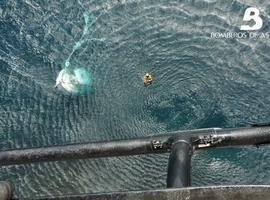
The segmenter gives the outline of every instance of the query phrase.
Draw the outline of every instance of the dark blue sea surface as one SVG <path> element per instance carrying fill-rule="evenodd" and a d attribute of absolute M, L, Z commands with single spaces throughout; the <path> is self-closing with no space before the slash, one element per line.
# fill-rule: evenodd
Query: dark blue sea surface
<path fill-rule="evenodd" d="M 265 0 L 122 0 L 0 0 L 0 149 L 28 148 L 79 142 L 124 139 L 169 131 L 210 127 L 232 127 L 243 126 L 253 122 L 270 122 L 270 39 L 215 39 L 210 37 L 211 32 L 239 31 L 245 9 L 251 5 L 260 9 L 264 24 L 261 32 L 269 32 L 270 2 Z M 15 195 L 24 197 L 75 193 L 100 192 L 164 188 L 166 184 L 166 174 L 168 154 L 87 160 L 80 160 L 0 167 L 0 180 L 10 181 L 15 189 Z M 195 152 L 192 162 L 193 168 L 192 185 L 197 186 L 223 184 L 270 184 L 270 147 L 244 147 L 242 148 L 229 148 Z M 91 92 L 86 95 L 74 96 L 65 95 L 54 88 L 56 77 L 61 70 L 74 45 L 81 37 L 84 26 L 83 13 L 90 12 L 92 24 L 86 37 L 89 41 L 83 43 L 80 49 L 74 53 L 72 59 L 92 72 L 93 84 Z M 153 84 L 147 88 L 143 86 L 143 74 L 147 71 L 151 71 L 154 78 Z M 90 38 L 105 38 L 101 43 Z"/>

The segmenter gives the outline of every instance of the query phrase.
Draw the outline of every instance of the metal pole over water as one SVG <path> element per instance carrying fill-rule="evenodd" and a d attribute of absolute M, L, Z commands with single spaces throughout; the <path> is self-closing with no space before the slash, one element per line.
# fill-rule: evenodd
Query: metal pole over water
<path fill-rule="evenodd" d="M 192 145 L 186 141 L 179 141 L 174 144 L 173 144 L 171 152 L 169 159 L 168 167 L 167 180 L 167 188 L 176 188 L 187 187 L 191 185 L 191 158 L 193 150 Z"/>
<path fill-rule="evenodd" d="M 219 147 L 246 145 L 253 145 L 270 144 L 270 126 L 263 126 L 261 127 L 252 127 L 244 128 L 224 129 L 216 128 L 206 129 L 202 129 L 187 131 L 181 131 L 152 135 L 134 139 L 98 142 L 75 144 L 56 146 L 27 149 L 17 149 L 0 152 L 0 165 L 24 164 L 29 163 L 38 162 L 66 160 L 75 159 L 81 159 L 105 157 L 124 156 L 145 154 L 162 153 L 171 152 L 174 143 L 181 140 L 186 141 L 191 144 L 194 150 Z"/>
<path fill-rule="evenodd" d="M 194 150 L 199 149 L 204 149 L 229 146 L 252 145 L 257 145 L 270 144 L 270 124 L 258 125 L 251 127 L 242 128 L 224 129 L 219 128 L 201 129 L 186 131 L 180 131 L 151 135 L 139 138 L 124 140 L 107 141 L 65 145 L 59 146 L 44 147 L 28 149 L 17 149 L 0 152 L 0 165 L 24 164 L 38 162 L 58 161 L 62 160 L 79 159 L 95 158 L 119 156 L 125 156 L 145 154 L 170 153 L 168 165 L 167 182 L 167 188 L 180 188 L 189 187 L 191 184 L 191 157 Z M 11 189 L 9 184 L 3 183 L 0 182 L 0 197 L 4 199 L 9 199 L 11 195 Z M 66 196 L 62 198 L 66 199 Z"/>
<path fill-rule="evenodd" d="M 86 143 L 47 147 L 34 148 L 30 149 L 17 149 L 0 152 L 0 165 L 26 164 L 36 162 L 58 161 L 62 160 L 79 159 L 95 158 L 119 156 L 125 156 L 145 154 L 170 153 L 168 165 L 167 182 L 167 188 L 179 188 L 191 186 L 191 157 L 194 150 L 229 146 L 252 145 L 257 145 L 270 144 L 270 125 L 257 125 L 253 127 L 226 129 L 217 128 L 190 130 L 191 131 L 179 131 L 153 135 L 133 139 Z"/>

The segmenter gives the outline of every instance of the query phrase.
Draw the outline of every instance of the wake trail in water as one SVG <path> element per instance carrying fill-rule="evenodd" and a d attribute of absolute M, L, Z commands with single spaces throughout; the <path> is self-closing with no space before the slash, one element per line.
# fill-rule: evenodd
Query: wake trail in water
<path fill-rule="evenodd" d="M 83 44 L 90 41 L 99 41 L 103 42 L 105 40 L 102 38 L 100 39 L 96 38 L 92 38 L 90 39 L 86 38 L 93 23 L 91 20 L 91 16 L 89 12 L 84 12 L 83 16 L 84 18 L 84 24 L 83 32 L 79 40 L 80 41 L 75 42 L 71 52 L 65 61 L 63 69 L 60 72 L 56 80 L 56 87 L 63 91 L 66 94 L 83 94 L 87 93 L 91 91 L 91 87 L 93 82 L 93 78 L 90 70 L 88 66 L 84 66 L 81 62 L 76 59 L 72 59 L 73 56 L 76 51 L 80 50 Z"/>
<path fill-rule="evenodd" d="M 83 29 L 83 33 L 80 38 L 74 45 L 72 50 L 68 57 L 65 61 L 64 69 L 68 69 L 70 66 L 70 61 L 73 55 L 77 50 L 81 49 L 83 43 L 90 41 L 100 41 L 102 42 L 106 39 L 102 38 L 101 39 L 95 38 L 88 39 L 84 37 L 89 33 L 89 30 L 93 23 L 91 20 L 91 14 L 88 12 L 84 12 L 84 14 L 83 15 L 85 24 Z"/>
<path fill-rule="evenodd" d="M 91 20 L 90 15 L 88 12 L 86 12 L 82 15 L 84 16 L 84 20 L 85 24 L 84 26 L 83 33 L 78 42 L 77 41 L 73 47 L 72 51 L 68 57 L 65 61 L 65 68 L 63 69 L 67 69 L 70 65 L 70 60 L 75 52 L 76 51 L 80 49 L 82 45 L 85 41 L 84 38 L 87 33 L 88 35 L 89 29 L 89 28 L 91 24 L 89 24 L 90 20 Z"/>

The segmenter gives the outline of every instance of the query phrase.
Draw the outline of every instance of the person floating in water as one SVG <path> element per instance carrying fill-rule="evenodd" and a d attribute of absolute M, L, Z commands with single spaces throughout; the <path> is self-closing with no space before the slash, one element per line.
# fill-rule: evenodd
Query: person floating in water
<path fill-rule="evenodd" d="M 148 72 L 144 74 L 144 86 L 150 86 L 148 85 L 152 84 L 152 75 Z"/>

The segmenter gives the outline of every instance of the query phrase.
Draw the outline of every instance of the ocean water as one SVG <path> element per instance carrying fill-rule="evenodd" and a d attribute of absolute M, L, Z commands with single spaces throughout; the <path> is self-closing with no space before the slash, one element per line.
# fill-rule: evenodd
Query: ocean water
<path fill-rule="evenodd" d="M 211 32 L 239 32 L 246 7 L 254 6 L 259 9 L 264 23 L 260 32 L 269 32 L 270 3 L 266 0 L 123 0 L 58 0 L 0 0 L 0 150 L 67 144 L 77 142 L 123 139 L 169 131 L 210 127 L 233 127 L 244 126 L 254 122 L 270 122 L 270 108 L 270 46 L 269 39 L 215 39 L 210 37 Z M 0 180 L 10 181 L 15 190 L 15 195 L 24 197 L 78 193 L 88 193 L 165 188 L 166 184 L 166 173 L 168 154 L 87 160 L 80 160 L 0 167 Z M 193 168 L 192 185 L 196 186 L 226 184 L 270 184 L 270 150 L 268 146 L 259 148 L 251 147 L 229 148 L 195 152 L 192 162 Z M 93 83 L 90 94 L 77 96 L 65 95 L 54 88 L 56 77 L 63 67 L 74 46 L 80 39 L 85 25 L 83 16 L 85 12 L 90 13 L 91 25 L 79 50 L 75 51 L 71 59 L 75 63 L 83 66 L 92 72 Z M 154 79 L 153 84 L 145 89 L 143 85 L 143 73 L 151 70 Z M 102 41 L 91 39 L 103 37 Z"/>

